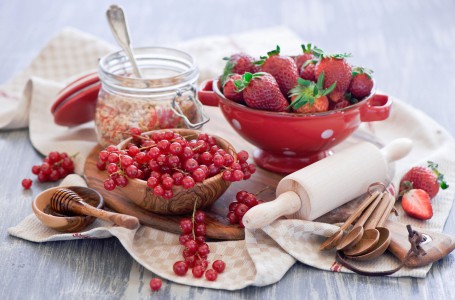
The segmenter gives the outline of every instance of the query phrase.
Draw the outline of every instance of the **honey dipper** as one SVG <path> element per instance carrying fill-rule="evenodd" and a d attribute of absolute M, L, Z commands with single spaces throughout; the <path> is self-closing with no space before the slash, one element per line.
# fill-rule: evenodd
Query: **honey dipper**
<path fill-rule="evenodd" d="M 108 221 L 112 222 L 117 225 L 123 227 L 130 229 L 135 229 L 139 227 L 139 220 L 135 217 L 123 214 L 110 212 L 93 207 L 87 203 L 76 193 L 69 189 L 62 188 L 59 189 L 51 196 L 50 203 L 51 208 L 60 213 L 65 214 L 87 215 L 96 217 Z"/>

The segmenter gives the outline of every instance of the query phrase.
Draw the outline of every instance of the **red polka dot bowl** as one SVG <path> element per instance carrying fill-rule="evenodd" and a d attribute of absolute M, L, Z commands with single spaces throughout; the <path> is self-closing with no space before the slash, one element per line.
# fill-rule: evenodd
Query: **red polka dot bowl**
<path fill-rule="evenodd" d="M 390 113 L 392 101 L 387 95 L 374 94 L 374 87 L 371 94 L 355 104 L 344 108 L 321 113 L 309 114 L 264 111 L 250 108 L 226 98 L 218 88 L 218 80 L 210 80 L 202 83 L 198 95 L 200 101 L 206 105 L 214 106 L 218 105 L 227 121 L 241 137 L 257 147 L 253 154 L 255 162 L 262 168 L 279 173 L 289 174 L 321 159 L 332 154 L 331 148 L 346 140 L 363 122 L 381 121 L 387 119 Z"/>

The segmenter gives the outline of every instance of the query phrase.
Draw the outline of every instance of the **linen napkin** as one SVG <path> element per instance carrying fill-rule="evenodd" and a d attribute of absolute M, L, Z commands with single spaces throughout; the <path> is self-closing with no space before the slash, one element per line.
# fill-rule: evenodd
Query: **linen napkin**
<path fill-rule="evenodd" d="M 325 270 L 350 272 L 334 262 L 334 251 L 319 252 L 318 248 L 323 239 L 339 229 L 335 225 L 299 220 L 279 220 L 259 230 L 246 230 L 245 241 L 211 242 L 209 260 L 222 259 L 227 263 L 227 270 L 214 282 L 195 279 L 191 276 L 180 277 L 175 275 L 169 267 L 174 262 L 181 259 L 182 246 L 178 244 L 178 236 L 145 226 L 133 231 L 97 221 L 84 231 L 73 234 L 62 234 L 47 228 L 38 221 L 34 215 L 30 215 L 19 224 L 9 229 L 9 234 L 35 242 L 40 242 L 71 239 L 117 237 L 135 260 L 147 269 L 164 278 L 184 284 L 220 289 L 235 290 L 250 285 L 262 286 L 277 282 L 297 260 L 307 265 Z M 92 37 L 73 29 L 66 29 L 50 41 L 27 70 L 0 87 L 0 127 L 5 128 L 20 128 L 29 125 L 31 141 L 36 149 L 45 155 L 51 150 L 68 151 L 77 149 L 80 153 L 76 162 L 76 171 L 81 174 L 84 158 L 96 142 L 92 123 L 68 129 L 54 124 L 49 111 L 56 93 L 79 73 L 95 69 L 97 58 L 111 50 L 110 46 Z M 455 143 L 450 134 L 428 116 L 395 98 L 392 113 L 388 120 L 363 126 L 358 132 L 374 133 L 377 138 L 385 143 L 400 137 L 408 137 L 414 141 L 414 149 L 408 157 L 396 163 L 395 183 L 411 165 L 424 165 L 427 160 L 437 161 L 449 184 L 455 182 L 455 159 L 451 154 L 455 149 Z M 189 41 L 174 46 L 191 53 L 199 62 L 202 80 L 215 77 L 224 66 L 220 58 L 235 52 L 243 51 L 256 55 L 279 44 L 290 53 L 298 53 L 301 39 L 288 29 L 279 27 L 244 33 L 233 36 L 218 36 Z M 453 202 L 455 192 L 451 188 L 440 192 L 433 201 L 434 217 L 425 223 L 407 217 L 397 204 L 400 215 L 397 221 L 441 232 Z M 425 277 L 431 266 L 414 269 L 403 268 L 393 276 Z M 375 263 L 366 264 L 366 268 L 375 269 L 379 263 L 384 270 L 397 264 L 392 255 L 384 255 Z M 67 67 L 73 57 L 80 59 L 76 67 Z M 72 71 L 61 71 L 66 68 Z M 67 46 L 75 44 L 79 47 Z"/>

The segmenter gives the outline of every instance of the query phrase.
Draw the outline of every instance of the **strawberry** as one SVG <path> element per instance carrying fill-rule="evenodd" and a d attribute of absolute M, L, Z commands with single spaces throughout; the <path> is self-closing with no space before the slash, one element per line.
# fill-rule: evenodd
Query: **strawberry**
<path fill-rule="evenodd" d="M 311 61 L 307 61 L 307 63 L 303 64 L 301 69 L 300 70 L 300 78 L 311 81 L 316 82 L 315 69 L 315 64 L 313 60 L 309 60 Z"/>
<path fill-rule="evenodd" d="M 407 190 L 414 189 L 421 189 L 427 192 L 430 198 L 431 199 L 435 197 L 438 192 L 440 187 L 443 189 L 449 188 L 447 184 L 444 180 L 444 176 L 437 169 L 438 165 L 428 160 L 428 167 L 418 166 L 411 168 L 402 178 L 400 182 L 400 188 L 399 193 L 400 195 L 406 193 Z"/>
<path fill-rule="evenodd" d="M 359 67 L 353 69 L 351 82 L 348 90 L 354 98 L 360 100 L 364 98 L 370 94 L 373 87 L 373 81 L 371 77 L 372 70 L 370 70 Z"/>
<path fill-rule="evenodd" d="M 337 102 L 334 102 L 330 101 L 329 106 L 329 110 L 334 110 L 341 109 L 347 107 L 352 104 L 345 98 L 344 99 Z"/>
<path fill-rule="evenodd" d="M 299 75 L 295 61 L 289 57 L 280 55 L 280 48 L 278 45 L 276 49 L 267 53 L 269 57 L 261 57 L 262 61 L 259 63 L 262 63 L 262 71 L 271 74 L 276 80 L 283 95 L 287 96 L 292 88 L 296 86 Z"/>
<path fill-rule="evenodd" d="M 311 44 L 310 43 L 306 45 L 303 44 L 301 45 L 303 53 L 295 57 L 295 61 L 297 68 L 297 70 L 301 70 L 304 63 L 311 60 L 315 59 L 315 57 L 313 54 L 313 49 Z M 315 48 L 317 48 L 316 45 Z"/>
<path fill-rule="evenodd" d="M 262 110 L 282 112 L 287 110 L 288 104 L 287 100 L 280 91 L 278 84 L 274 77 L 270 74 L 265 72 L 261 72 L 253 74 L 247 72 L 242 75 L 242 80 L 236 80 L 235 83 L 238 92 L 243 91 L 244 100 L 249 107 Z"/>
<path fill-rule="evenodd" d="M 235 85 L 235 80 L 240 80 L 242 79 L 242 75 L 237 74 L 233 74 L 228 77 L 228 78 L 225 83 L 223 89 L 223 93 L 225 97 L 236 102 L 240 103 L 244 101 L 243 96 L 243 91 L 237 92 L 237 89 Z"/>
<path fill-rule="evenodd" d="M 411 189 L 403 195 L 401 204 L 404 211 L 410 216 L 418 219 L 425 220 L 430 219 L 433 215 L 433 210 L 431 204 L 430 197 L 427 192 L 421 189 Z"/>
<path fill-rule="evenodd" d="M 317 83 L 299 78 L 297 86 L 291 90 L 291 100 L 292 102 L 290 106 L 298 113 L 312 113 L 323 112 L 328 110 L 329 102 L 327 96 L 335 87 L 337 83 L 333 83 L 328 89 L 323 89 L 324 73 L 322 73 L 318 79 Z"/>
<path fill-rule="evenodd" d="M 223 74 L 221 79 L 221 83 L 223 86 L 225 82 L 230 74 L 238 74 L 242 75 L 246 72 L 254 73 L 257 71 L 257 67 L 255 64 L 255 59 L 251 56 L 247 54 L 243 53 L 237 53 L 228 57 L 222 58 L 227 61 L 223 71 Z"/>
<path fill-rule="evenodd" d="M 318 78 L 323 71 L 326 79 L 324 83 L 324 88 L 327 88 L 331 85 L 336 82 L 336 87 L 328 96 L 333 102 L 337 102 L 341 100 L 349 87 L 352 75 L 352 70 L 350 65 L 346 62 L 345 58 L 351 56 L 348 54 L 339 54 L 327 56 L 321 52 L 323 51 L 319 51 L 314 53 L 321 58 L 315 67 L 315 76 Z"/>

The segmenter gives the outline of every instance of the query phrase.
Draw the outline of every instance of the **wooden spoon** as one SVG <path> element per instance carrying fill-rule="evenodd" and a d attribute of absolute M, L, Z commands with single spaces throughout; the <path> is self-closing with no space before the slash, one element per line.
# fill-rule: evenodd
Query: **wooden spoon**
<path fill-rule="evenodd" d="M 380 236 L 380 232 L 376 228 L 379 221 L 384 214 L 390 202 L 390 198 L 386 192 L 381 200 L 381 201 L 365 224 L 364 229 L 365 229 L 361 239 L 351 248 L 344 251 L 345 256 L 356 256 L 364 254 L 370 251 L 374 248 L 378 241 Z"/>
<path fill-rule="evenodd" d="M 63 188 L 59 189 L 51 196 L 50 203 L 51 208 L 60 213 L 67 214 L 89 215 L 108 221 L 112 222 L 117 225 L 130 229 L 135 229 L 139 227 L 139 221 L 136 217 L 110 212 L 96 208 L 88 204 L 77 194 L 71 190 Z"/>
<path fill-rule="evenodd" d="M 354 226 L 349 233 L 342 238 L 337 246 L 337 250 L 343 250 L 348 249 L 352 247 L 362 238 L 364 230 L 363 226 L 375 209 L 380 202 L 383 197 L 384 193 L 380 193 L 377 198 L 373 201 L 365 212 L 361 216 L 357 221 Z"/>
<path fill-rule="evenodd" d="M 322 243 L 320 247 L 320 250 L 329 250 L 338 245 L 338 243 L 342 237 L 346 229 L 351 225 L 354 220 L 358 218 L 361 213 L 376 199 L 380 192 L 375 190 L 357 209 L 345 222 L 340 228 L 340 229 Z"/>
<path fill-rule="evenodd" d="M 355 256 L 347 256 L 352 259 L 362 261 L 375 259 L 381 255 L 386 251 L 389 246 L 391 242 L 391 234 L 388 228 L 382 227 L 389 217 L 390 213 L 394 206 L 395 202 L 395 197 L 388 195 L 388 205 L 376 228 L 380 234 L 379 239 L 375 246 L 367 252 L 361 255 Z"/>

